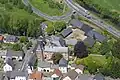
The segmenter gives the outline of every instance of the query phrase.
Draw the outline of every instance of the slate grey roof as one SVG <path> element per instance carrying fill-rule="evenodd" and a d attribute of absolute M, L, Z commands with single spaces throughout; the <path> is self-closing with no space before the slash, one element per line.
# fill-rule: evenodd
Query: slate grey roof
<path fill-rule="evenodd" d="M 40 24 L 40 25 L 43 31 L 44 30 L 47 28 L 47 24 L 43 22 Z"/>
<path fill-rule="evenodd" d="M 39 60 L 38 63 L 38 67 L 45 68 L 50 68 L 51 66 L 52 65 L 48 62 Z"/>
<path fill-rule="evenodd" d="M 20 70 L 21 69 L 22 61 L 18 61 L 14 60 L 15 67 L 14 70 Z"/>
<path fill-rule="evenodd" d="M 59 65 L 51 65 L 51 68 L 56 69 L 60 68 L 59 67 Z"/>
<path fill-rule="evenodd" d="M 6 42 L 17 42 L 18 40 L 19 39 L 15 36 L 13 35 L 10 35 L 6 36 L 6 40 L 5 38 Z"/>
<path fill-rule="evenodd" d="M 37 58 L 36 54 L 32 55 L 31 55 L 29 60 L 28 63 L 29 66 L 34 66 L 35 62 L 36 62 Z"/>
<path fill-rule="evenodd" d="M 60 46 L 65 47 L 66 45 L 64 40 L 63 39 L 63 38 L 56 36 L 52 35 L 51 37 L 50 35 L 50 42 L 55 46 Z"/>
<path fill-rule="evenodd" d="M 95 45 L 95 40 L 93 38 L 89 37 L 85 38 L 83 42 L 89 47 L 93 47 L 94 43 Z"/>
<path fill-rule="evenodd" d="M 93 29 L 93 28 L 85 24 L 81 27 L 81 30 L 85 32 L 85 34 L 86 34 Z"/>
<path fill-rule="evenodd" d="M 90 31 L 86 34 L 86 35 L 94 39 L 94 38 L 100 42 L 103 42 L 106 38 L 106 37 L 97 32 L 93 30 L 92 30 Z"/>
<path fill-rule="evenodd" d="M 92 80 L 94 79 L 90 76 L 86 74 L 80 74 L 79 73 L 78 78 L 77 80 Z"/>
<path fill-rule="evenodd" d="M 6 64 L 10 65 L 13 69 L 15 66 L 13 60 L 9 58 L 6 59 Z"/>
<path fill-rule="evenodd" d="M 94 78 L 96 80 L 105 80 L 104 76 L 101 74 L 96 74 Z"/>
<path fill-rule="evenodd" d="M 68 29 L 64 29 L 61 34 L 64 38 L 71 34 L 73 32 L 71 28 L 66 28 Z"/>
<path fill-rule="evenodd" d="M 81 29 L 81 28 L 83 25 L 84 24 L 77 19 L 72 19 L 70 22 L 70 24 L 74 27 L 72 28 L 76 28 L 76 27 L 80 29 Z"/>
<path fill-rule="evenodd" d="M 66 38 L 65 42 L 66 40 L 66 45 L 73 45 L 74 46 L 77 42 L 77 40 L 75 39 L 69 39 L 67 40 Z"/>
<path fill-rule="evenodd" d="M 75 80 L 78 75 L 78 73 L 76 71 L 72 70 L 70 71 L 69 71 L 65 77 L 69 76 L 68 77 L 72 80 Z"/>
<path fill-rule="evenodd" d="M 7 54 L 6 55 L 7 57 L 18 56 L 18 57 L 22 56 L 23 58 L 24 54 L 22 51 L 19 51 L 7 50 Z"/>
<path fill-rule="evenodd" d="M 17 71 L 8 71 L 7 73 L 6 71 L 6 76 L 11 79 L 16 79 L 14 78 L 19 76 L 22 77 L 26 77 L 27 78 L 28 77 L 28 73 L 27 72 Z"/>
<path fill-rule="evenodd" d="M 62 58 L 61 58 L 59 62 L 59 66 L 62 67 L 67 67 L 68 65 L 68 63 L 66 59 Z"/>

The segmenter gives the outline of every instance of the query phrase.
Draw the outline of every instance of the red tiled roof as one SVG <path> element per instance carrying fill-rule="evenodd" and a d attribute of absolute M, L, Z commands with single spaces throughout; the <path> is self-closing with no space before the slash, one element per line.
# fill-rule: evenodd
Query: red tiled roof
<path fill-rule="evenodd" d="M 42 80 L 43 73 L 42 75 L 42 73 L 38 71 L 34 71 L 31 75 L 30 73 L 29 79 L 38 80 Z"/>

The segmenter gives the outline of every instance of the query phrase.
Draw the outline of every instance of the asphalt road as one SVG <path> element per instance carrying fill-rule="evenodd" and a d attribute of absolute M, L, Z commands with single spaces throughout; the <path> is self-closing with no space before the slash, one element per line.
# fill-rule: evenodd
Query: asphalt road
<path fill-rule="evenodd" d="M 31 53 L 35 47 L 36 43 L 37 42 L 33 42 L 32 41 L 33 45 L 29 50 L 27 50 L 25 45 L 23 48 L 23 52 L 24 50 L 25 56 L 23 62 L 20 69 L 21 71 L 25 71 L 27 68 L 28 61 L 30 60 L 31 56 L 35 54 L 36 53 Z"/>
<path fill-rule="evenodd" d="M 29 1 L 30 0 L 22 0 L 22 1 L 26 6 L 30 5 L 34 13 L 37 14 L 37 15 L 42 17 L 46 19 L 51 21 L 64 20 L 68 19 L 72 14 L 74 12 L 71 10 L 67 13 L 61 16 L 50 16 L 42 12 L 38 9 L 33 6 Z"/>
<path fill-rule="evenodd" d="M 71 8 L 75 11 L 81 16 L 82 16 L 91 22 L 95 24 L 101 28 L 106 30 L 110 33 L 118 38 L 120 38 L 120 31 L 119 31 L 110 25 L 105 23 L 106 22 L 102 20 L 95 16 L 91 14 L 85 9 L 76 3 L 71 0 L 65 0 L 65 3 Z"/>

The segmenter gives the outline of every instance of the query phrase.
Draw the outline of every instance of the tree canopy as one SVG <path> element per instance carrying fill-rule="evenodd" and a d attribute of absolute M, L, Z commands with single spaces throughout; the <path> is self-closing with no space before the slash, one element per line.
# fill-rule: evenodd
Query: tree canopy
<path fill-rule="evenodd" d="M 54 64 L 59 64 L 59 60 L 63 57 L 63 55 L 59 53 L 54 53 L 51 58 L 52 59 Z"/>
<path fill-rule="evenodd" d="M 83 58 L 89 55 L 88 54 L 87 48 L 83 42 L 79 41 L 78 41 L 76 45 L 74 47 L 74 56 L 75 56 L 79 58 Z"/>
<path fill-rule="evenodd" d="M 115 42 L 112 48 L 112 52 L 113 56 L 119 58 L 120 60 L 120 40 L 117 40 L 117 42 Z"/>
<path fill-rule="evenodd" d="M 22 47 L 17 43 L 13 45 L 12 49 L 15 51 L 21 51 L 22 49 Z"/>

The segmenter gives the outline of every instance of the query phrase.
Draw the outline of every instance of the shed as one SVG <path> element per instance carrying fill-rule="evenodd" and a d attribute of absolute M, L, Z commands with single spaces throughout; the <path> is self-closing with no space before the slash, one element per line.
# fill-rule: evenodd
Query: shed
<path fill-rule="evenodd" d="M 64 38 L 71 34 L 73 32 L 71 28 L 66 28 L 68 29 L 64 29 L 61 34 Z"/>
<path fill-rule="evenodd" d="M 81 28 L 83 25 L 84 24 L 77 19 L 72 19 L 70 22 L 70 24 L 74 27 L 72 28 L 77 28 L 81 29 Z"/>
<path fill-rule="evenodd" d="M 93 28 L 86 24 L 84 24 L 81 28 L 81 30 L 85 32 L 85 34 L 86 34 L 93 29 Z"/>

